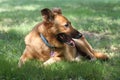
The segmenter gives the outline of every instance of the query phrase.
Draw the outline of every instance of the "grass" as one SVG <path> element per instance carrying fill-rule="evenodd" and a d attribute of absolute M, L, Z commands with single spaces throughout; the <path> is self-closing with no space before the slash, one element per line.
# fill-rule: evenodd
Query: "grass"
<path fill-rule="evenodd" d="M 120 0 L 64 0 L 66 1 L 60 0 L 28 0 L 1 0 L 0 3 L 0 80 L 120 80 L 120 68 L 119 70 L 120 64 L 120 35 L 119 37 L 120 32 L 119 28 L 120 24 Z M 78 63 L 74 62 L 62 62 L 54 64 L 48 67 L 43 67 L 41 66 L 42 62 L 35 60 L 28 61 L 20 70 L 17 65 L 17 64 L 20 57 L 25 47 L 24 40 L 25 35 L 33 28 L 35 24 L 36 24 L 42 20 L 40 13 L 40 10 L 47 7 L 49 8 L 58 7 L 62 8 L 63 13 L 72 23 L 75 27 L 77 29 L 84 33 L 87 33 L 86 37 L 92 46 L 99 51 L 103 52 L 110 56 L 110 60 L 106 62 L 102 62 L 98 60 L 94 62 L 91 62 L 86 60 L 82 60 L 82 61 Z"/>

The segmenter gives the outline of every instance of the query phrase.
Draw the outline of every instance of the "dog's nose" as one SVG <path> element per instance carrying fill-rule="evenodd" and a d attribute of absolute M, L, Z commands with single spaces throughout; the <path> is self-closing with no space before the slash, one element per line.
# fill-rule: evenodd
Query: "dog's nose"
<path fill-rule="evenodd" d="M 82 36 L 82 35 L 79 31 L 75 30 L 73 31 L 75 32 L 71 33 L 71 37 L 77 39 L 81 38 Z"/>
<path fill-rule="evenodd" d="M 82 37 L 82 34 L 80 33 L 77 35 L 76 35 L 75 39 L 78 39 Z"/>

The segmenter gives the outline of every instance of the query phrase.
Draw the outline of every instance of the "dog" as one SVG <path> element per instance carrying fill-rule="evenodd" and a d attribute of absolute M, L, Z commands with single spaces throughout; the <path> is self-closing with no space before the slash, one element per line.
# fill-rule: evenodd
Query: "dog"
<path fill-rule="evenodd" d="M 84 55 L 89 57 L 91 59 L 95 60 L 96 58 L 105 60 L 108 59 L 108 56 L 103 54 L 98 53 L 93 49 L 92 48 L 83 35 L 83 34 L 78 31 L 74 28 L 73 28 L 71 23 L 66 17 L 62 15 L 62 13 L 61 9 L 57 8 L 55 8 L 51 10 L 47 8 L 41 10 L 41 14 L 43 19 L 43 21 L 37 24 L 25 38 L 25 44 L 26 46 L 22 55 L 19 60 L 18 65 L 20 68 L 27 60 L 32 59 L 37 59 L 41 61 L 43 61 L 43 65 L 48 65 L 53 63 L 58 62 L 62 60 L 73 61 L 79 61 L 79 59 L 77 59 L 80 54 L 84 54 Z"/>

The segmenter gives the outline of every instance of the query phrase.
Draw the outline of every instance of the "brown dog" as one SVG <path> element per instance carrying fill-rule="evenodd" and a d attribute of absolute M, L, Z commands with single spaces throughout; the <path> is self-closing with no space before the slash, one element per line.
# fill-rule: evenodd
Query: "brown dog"
<path fill-rule="evenodd" d="M 88 43 L 82 34 L 80 33 L 72 27 L 71 23 L 67 18 L 63 16 L 61 10 L 57 8 L 56 8 L 52 10 L 46 8 L 42 10 L 41 9 L 42 18 L 43 16 L 43 21 L 35 26 L 31 32 L 25 37 L 25 41 L 26 47 L 21 57 L 20 58 L 19 63 L 18 63 L 20 68 L 21 67 L 23 63 L 24 64 L 26 60 L 34 58 L 45 62 L 42 64 L 46 65 L 63 60 L 73 61 L 76 60 L 78 54 L 77 53 L 77 52 L 81 52 L 87 55 L 92 59 L 100 58 L 101 59 L 107 59 L 109 58 L 105 55 L 101 54 L 97 54 Z M 58 40 L 57 36 L 58 37 L 59 37 L 58 35 L 62 33 L 65 33 L 59 36 L 61 37 L 59 39 L 64 40 L 66 37 L 68 41 L 65 41 L 71 45 L 69 45 L 65 44 L 65 43 Z M 76 39 L 72 40 L 72 38 L 74 38 Z M 69 46 L 72 45 L 73 47 Z M 66 36 L 67 35 L 69 36 Z"/>

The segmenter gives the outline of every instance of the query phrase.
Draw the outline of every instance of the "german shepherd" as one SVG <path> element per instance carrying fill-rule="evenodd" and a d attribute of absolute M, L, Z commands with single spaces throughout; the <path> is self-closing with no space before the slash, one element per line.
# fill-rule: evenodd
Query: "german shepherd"
<path fill-rule="evenodd" d="M 58 62 L 62 60 L 73 61 L 80 60 L 76 58 L 78 58 L 79 54 L 82 54 L 89 57 L 90 59 L 95 60 L 96 58 L 105 60 L 108 59 L 108 56 L 100 53 L 96 53 L 96 52 L 90 45 L 82 34 L 72 27 L 71 23 L 66 17 L 62 15 L 61 9 L 57 8 L 55 8 L 51 10 L 47 8 L 43 9 L 42 8 L 41 12 L 43 19 L 43 21 L 37 24 L 32 30 L 25 38 L 25 42 L 26 46 L 24 51 L 21 57 L 20 58 L 18 65 L 20 67 L 27 61 L 25 60 L 32 59 L 37 59 L 44 62 L 43 65 L 48 65 L 53 63 Z"/>

